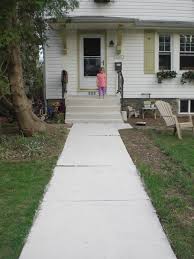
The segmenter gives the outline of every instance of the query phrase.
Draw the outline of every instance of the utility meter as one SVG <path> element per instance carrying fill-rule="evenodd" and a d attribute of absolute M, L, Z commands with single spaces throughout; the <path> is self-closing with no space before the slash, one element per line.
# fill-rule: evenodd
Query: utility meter
<path fill-rule="evenodd" d="M 115 62 L 115 71 L 120 72 L 122 71 L 122 62 Z"/>

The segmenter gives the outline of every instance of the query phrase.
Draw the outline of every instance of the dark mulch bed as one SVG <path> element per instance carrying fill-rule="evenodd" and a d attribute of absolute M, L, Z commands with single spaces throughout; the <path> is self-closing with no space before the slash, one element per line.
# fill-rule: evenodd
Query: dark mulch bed
<path fill-rule="evenodd" d="M 149 136 L 149 134 L 146 134 L 144 130 L 138 129 L 123 129 L 125 130 L 120 130 L 120 132 L 122 139 L 125 144 L 125 145 L 135 164 L 137 164 L 137 165 L 141 162 L 151 165 L 154 170 L 159 171 L 161 168 L 161 161 L 166 160 L 167 156 L 163 153 L 161 151 L 156 145 L 154 145 L 153 141 Z"/>
<path fill-rule="evenodd" d="M 151 117 L 146 117 L 148 118 L 142 119 L 141 117 L 137 118 L 133 117 L 131 118 L 129 118 L 128 121 L 133 127 L 139 128 L 139 127 L 143 129 L 144 128 L 148 129 L 149 128 L 164 128 L 165 126 L 165 124 L 162 118 L 157 118 L 155 121 L 155 119 Z M 138 126 L 137 127 L 136 122 L 146 122 L 146 127 L 144 126 Z"/>
<path fill-rule="evenodd" d="M 166 125 L 163 119 L 164 118 L 162 118 L 158 116 L 156 120 L 152 117 L 150 116 L 145 117 L 144 120 L 141 116 L 138 118 L 132 117 L 128 119 L 129 124 L 135 128 L 148 129 L 162 129 L 162 130 L 166 129 Z M 179 122 L 183 122 L 188 121 L 188 116 L 183 116 L 185 117 L 180 117 L 178 118 Z M 146 126 L 138 126 L 137 127 L 136 122 L 146 122 Z M 193 117 L 193 121 L 194 123 L 194 119 Z"/>

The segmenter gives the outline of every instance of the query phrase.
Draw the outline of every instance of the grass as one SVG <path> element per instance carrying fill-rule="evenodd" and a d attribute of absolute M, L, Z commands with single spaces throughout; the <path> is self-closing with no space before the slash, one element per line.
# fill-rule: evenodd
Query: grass
<path fill-rule="evenodd" d="M 156 134 L 156 132 L 152 131 L 152 136 L 155 142 L 166 154 L 171 156 L 174 160 L 175 161 L 181 163 L 183 166 L 187 171 L 192 170 L 194 170 L 194 138 L 192 138 L 190 133 L 184 133 L 182 141 L 168 133 L 160 133 Z"/>
<path fill-rule="evenodd" d="M 0 139 L 0 148 L 4 155 L 1 152 L 0 169 L 0 259 L 15 259 L 19 257 L 21 251 L 26 237 L 30 229 L 32 222 L 40 201 L 43 196 L 44 190 L 50 179 L 59 154 L 64 144 L 67 133 L 64 129 L 58 128 L 52 132 L 53 133 L 37 135 L 31 138 L 25 138 L 19 135 L 13 136 L 2 136 Z"/>
<path fill-rule="evenodd" d="M 174 251 L 179 259 L 190 259 L 194 258 L 194 139 L 189 134 L 184 137 L 183 142 L 168 133 L 160 134 L 152 130 L 150 136 L 156 146 L 157 145 L 166 158 L 160 162 L 160 170 L 157 172 L 149 163 L 149 165 L 143 162 L 138 162 L 138 166 L 150 196 L 159 216 L 161 222 L 169 238 Z"/>
<path fill-rule="evenodd" d="M 38 159 L 46 157 L 51 156 L 57 152 L 58 148 L 58 144 L 57 139 L 64 136 L 64 129 L 58 127 L 58 131 L 54 129 L 52 133 L 46 134 L 37 134 L 32 137 L 25 137 L 22 135 L 4 135 L 0 136 L 0 160 L 27 160 Z"/>

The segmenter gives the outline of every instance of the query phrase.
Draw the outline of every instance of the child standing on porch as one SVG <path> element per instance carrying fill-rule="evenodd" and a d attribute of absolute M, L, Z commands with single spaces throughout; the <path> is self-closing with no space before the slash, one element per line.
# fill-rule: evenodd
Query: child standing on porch
<path fill-rule="evenodd" d="M 97 75 L 97 84 L 99 95 L 99 99 L 102 95 L 103 99 L 105 94 L 106 93 L 107 83 L 107 77 L 105 71 L 103 67 L 102 67 L 99 69 L 99 73 Z"/>

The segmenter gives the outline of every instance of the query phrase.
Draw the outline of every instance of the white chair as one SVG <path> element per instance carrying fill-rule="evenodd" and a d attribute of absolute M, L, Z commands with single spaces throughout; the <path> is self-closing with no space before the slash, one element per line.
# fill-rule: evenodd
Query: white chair
<path fill-rule="evenodd" d="M 135 110 L 133 107 L 129 106 L 128 107 L 128 117 L 130 118 L 134 115 L 136 119 L 140 114 L 139 113 L 139 111 Z"/>

